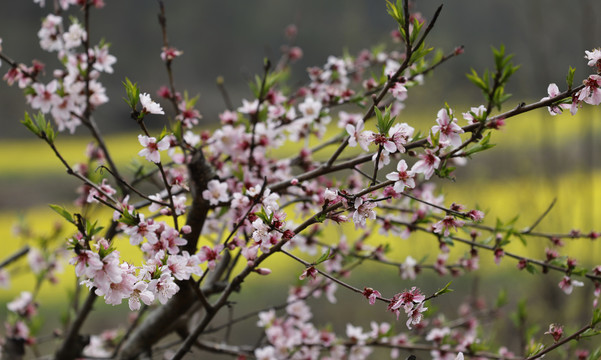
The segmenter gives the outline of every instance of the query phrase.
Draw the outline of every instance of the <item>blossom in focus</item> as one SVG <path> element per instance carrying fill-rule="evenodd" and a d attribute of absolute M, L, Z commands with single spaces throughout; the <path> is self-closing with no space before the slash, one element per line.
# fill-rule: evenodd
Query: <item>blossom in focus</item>
<path fill-rule="evenodd" d="M 160 114 L 164 115 L 164 112 L 161 106 L 150 98 L 150 95 L 147 93 L 143 93 L 139 95 L 139 99 L 141 104 L 143 108 L 141 113 L 147 114 L 145 113 L 156 114 Z"/>
<path fill-rule="evenodd" d="M 356 228 L 364 228 L 366 225 L 366 219 L 374 220 L 376 217 L 376 213 L 373 209 L 376 207 L 376 203 L 372 201 L 365 201 L 360 197 L 355 200 L 354 205 L 356 210 L 353 214 L 353 219 Z"/>
<path fill-rule="evenodd" d="M 433 174 L 440 164 L 440 160 L 431 149 L 426 149 L 424 154 L 419 155 L 420 160 L 415 163 L 412 167 L 411 171 L 416 174 L 419 173 L 423 173 L 426 180 L 430 179 Z"/>
<path fill-rule="evenodd" d="M 483 105 L 481 105 L 477 107 L 471 107 L 469 111 L 465 113 L 461 113 L 466 121 L 470 124 L 474 124 L 479 123 L 479 121 L 486 112 L 486 107 Z"/>
<path fill-rule="evenodd" d="M 373 305 L 378 297 L 381 297 L 381 293 L 378 291 L 371 288 L 367 288 L 367 286 L 364 290 L 362 294 L 368 299 L 370 305 Z"/>
<path fill-rule="evenodd" d="M 167 150 L 170 146 L 170 142 L 168 137 L 165 137 L 158 142 L 155 137 L 150 137 L 142 135 L 138 135 L 138 139 L 140 143 L 145 148 L 138 152 L 138 156 L 143 156 L 149 161 L 156 163 L 160 163 L 160 155 L 159 151 Z"/>
<path fill-rule="evenodd" d="M 585 87 L 579 92 L 578 101 L 583 101 L 588 104 L 593 105 L 597 105 L 601 104 L 601 75 L 591 75 L 584 82 Z"/>
<path fill-rule="evenodd" d="M 415 186 L 415 181 L 413 171 L 409 170 L 405 160 L 402 159 L 398 162 L 397 167 L 397 171 L 387 174 L 386 177 L 388 180 L 395 181 L 394 185 L 394 189 L 398 194 L 404 191 L 405 187 L 414 188 Z"/>
<path fill-rule="evenodd" d="M 557 97 L 560 93 L 558 86 L 554 83 L 551 83 L 548 87 L 547 91 L 549 96 L 547 97 L 542 98 L 541 101 L 543 101 L 551 99 Z M 550 106 L 549 105 L 548 110 L 551 115 L 554 115 L 561 114 L 563 109 L 567 109 L 570 108 L 570 104 L 560 104 L 558 105 Z"/>
<path fill-rule="evenodd" d="M 439 141 L 441 145 L 445 147 L 448 146 L 459 147 L 462 143 L 460 135 L 465 132 L 457 123 L 457 119 L 453 117 L 453 113 L 449 110 L 444 108 L 439 110 L 436 121 L 438 124 L 432 127 L 432 134 L 440 133 Z"/>

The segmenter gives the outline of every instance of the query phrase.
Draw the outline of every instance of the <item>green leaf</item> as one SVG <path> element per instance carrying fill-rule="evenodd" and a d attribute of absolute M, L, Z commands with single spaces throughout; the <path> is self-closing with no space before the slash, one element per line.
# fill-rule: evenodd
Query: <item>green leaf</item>
<path fill-rule="evenodd" d="M 601 310 L 600 308 L 596 308 L 594 311 L 593 316 L 591 323 L 591 326 L 595 327 L 600 321 L 601 323 Z"/>
<path fill-rule="evenodd" d="M 130 226 L 135 226 L 138 224 L 138 220 L 136 216 L 128 211 L 124 211 L 121 215 L 119 219 L 119 222 L 123 223 Z"/>
<path fill-rule="evenodd" d="M 471 147 L 467 150 L 464 152 L 465 156 L 470 156 L 478 152 L 480 152 L 491 148 L 497 145 L 495 144 L 491 144 L 489 143 L 490 139 L 492 133 L 489 131 L 478 144 Z"/>
<path fill-rule="evenodd" d="M 47 126 L 46 127 L 47 123 L 44 115 L 40 110 L 38 113 L 33 115 L 34 117 L 34 119 L 38 128 L 39 129 L 44 133 Z"/>
<path fill-rule="evenodd" d="M 507 304 L 508 300 L 507 298 L 507 294 L 506 290 L 502 289 L 497 297 L 496 303 L 495 304 L 495 308 L 499 308 Z"/>
<path fill-rule="evenodd" d="M 601 359 L 601 347 L 596 349 L 588 356 L 587 360 L 597 360 Z"/>
<path fill-rule="evenodd" d="M 72 216 L 64 207 L 57 205 L 49 204 L 49 205 L 51 208 L 53 210 L 64 218 L 69 222 L 73 224 L 75 224 L 75 222 Z"/>
<path fill-rule="evenodd" d="M 570 66 L 569 69 L 568 74 L 566 78 L 566 81 L 568 86 L 568 90 L 571 90 L 573 85 L 574 74 L 576 69 Z"/>
<path fill-rule="evenodd" d="M 529 262 L 526 265 L 526 271 L 527 269 L 528 273 L 533 274 L 533 275 L 538 273 L 538 271 L 536 267 Z"/>
<path fill-rule="evenodd" d="M 315 218 L 316 221 L 320 223 L 321 223 L 326 220 L 327 216 L 327 214 L 326 213 L 322 213 L 318 215 Z"/>
<path fill-rule="evenodd" d="M 580 338 L 591 337 L 596 336 L 600 334 L 601 334 L 601 332 L 600 330 L 592 329 L 588 329 L 581 334 L 580 333 Z"/>
<path fill-rule="evenodd" d="M 452 282 L 450 282 L 446 284 L 445 287 L 437 291 L 434 295 L 435 296 L 439 296 L 446 293 L 452 292 L 454 291 L 453 289 L 449 289 L 449 285 L 450 286 Z"/>
<path fill-rule="evenodd" d="M 544 345 L 540 343 L 535 343 L 533 342 L 528 346 L 527 351 L 527 357 L 531 357 L 539 353 L 546 348 L 545 347 Z"/>
<path fill-rule="evenodd" d="M 136 110 L 136 107 L 139 101 L 139 96 L 140 92 L 137 83 L 132 83 L 126 76 L 125 82 L 123 82 L 126 91 L 127 99 L 124 99 L 131 109 L 134 111 Z"/>
<path fill-rule="evenodd" d="M 402 1 L 398 0 L 396 2 L 396 4 L 392 4 L 391 2 L 387 0 L 387 11 L 390 16 L 394 18 L 397 23 L 402 27 L 404 23 L 404 18 Z"/>
<path fill-rule="evenodd" d="M 466 76 L 470 81 L 484 92 L 488 92 L 488 86 L 485 82 L 478 74 L 474 69 L 471 69 L 471 74 L 466 74 Z"/>
<path fill-rule="evenodd" d="M 518 302 L 516 312 L 512 313 L 510 316 L 513 322 L 515 327 L 519 328 L 520 327 L 525 323 L 527 315 L 526 306 L 526 301 L 527 300 L 523 299 Z"/>
<path fill-rule="evenodd" d="M 92 237 L 102 231 L 104 227 L 98 227 L 97 225 L 97 221 L 93 223 L 86 221 L 86 231 L 89 237 Z"/>
<path fill-rule="evenodd" d="M 160 134 L 157 140 L 157 142 L 161 140 L 166 136 L 170 134 L 167 130 L 166 126 L 164 126 L 161 133 Z"/>
<path fill-rule="evenodd" d="M 178 120 L 172 128 L 172 131 L 174 135 L 179 142 L 182 142 L 183 137 L 183 133 L 182 122 Z"/>
<path fill-rule="evenodd" d="M 381 135 L 382 134 L 387 134 L 390 129 L 394 123 L 395 119 L 393 117 L 391 120 L 390 111 L 391 107 L 389 106 L 385 108 L 385 112 L 383 115 L 381 112 L 377 107 L 374 107 L 374 111 L 376 115 L 377 119 L 377 125 L 376 123 L 377 128 Z"/>
<path fill-rule="evenodd" d="M 42 137 L 40 129 L 33 122 L 31 118 L 27 112 L 25 112 L 24 118 L 25 119 L 21 120 L 21 123 L 37 136 Z"/>
<path fill-rule="evenodd" d="M 321 256 L 313 265 L 317 265 L 321 263 L 330 259 L 330 253 L 331 251 L 328 247 L 327 252 L 323 253 Z"/>

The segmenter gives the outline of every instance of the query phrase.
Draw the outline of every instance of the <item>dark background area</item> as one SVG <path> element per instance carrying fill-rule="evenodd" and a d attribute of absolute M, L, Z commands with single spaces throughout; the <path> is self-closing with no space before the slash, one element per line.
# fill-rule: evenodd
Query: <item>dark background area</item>
<path fill-rule="evenodd" d="M 168 23 L 168 33 L 171 44 L 185 53 L 173 63 L 177 89 L 187 89 L 192 96 L 200 94 L 199 107 L 208 122 L 215 121 L 225 105 L 215 85 L 215 79 L 222 74 L 235 105 L 251 95 L 246 82 L 260 70 L 263 58 L 278 59 L 280 46 L 285 43 L 284 28 L 293 22 L 299 29 L 297 43 L 304 51 L 304 58 L 294 66 L 292 81 L 300 84 L 306 80 L 305 67 L 325 64 L 328 55 L 341 55 L 346 48 L 351 55 L 389 39 L 388 34 L 396 25 L 386 12 L 385 1 L 364 0 L 360 1 L 331 0 L 281 1 L 197 1 L 165 1 Z M 601 2 L 594 0 L 515 0 L 493 1 L 469 0 L 437 1 L 417 0 L 415 9 L 429 20 L 439 4 L 444 3 L 443 11 L 428 43 L 449 52 L 459 45 L 465 45 L 465 54 L 447 64 L 428 80 L 429 86 L 408 100 L 408 111 L 417 111 L 426 104 L 439 106 L 445 101 L 462 105 L 474 105 L 481 102 L 480 94 L 464 77 L 471 67 L 480 71 L 492 63 L 491 46 L 505 45 L 508 52 L 516 54 L 514 62 L 523 66 L 507 90 L 515 95 L 514 100 L 538 99 L 546 95 L 546 86 L 553 81 L 564 87 L 568 66 L 577 67 L 576 80 L 588 73 L 583 50 L 601 46 Z M 91 11 L 91 41 L 96 44 L 103 36 L 111 45 L 111 53 L 119 57 L 113 74 L 103 75 L 101 79 L 111 100 L 121 99 L 125 95 L 121 82 L 127 77 L 138 83 L 143 91 L 154 93 L 159 86 L 168 82 L 160 56 L 162 42 L 160 28 L 157 21 L 158 2 L 145 0 L 107 1 L 104 9 Z M 47 81 L 58 64 L 54 54 L 46 53 L 37 47 L 40 21 L 52 8 L 50 0 L 45 9 L 25 0 L 8 0 L 0 2 L 0 35 L 5 54 L 17 61 L 29 64 L 31 59 L 40 59 L 47 64 Z M 22 118 L 25 101 L 18 87 L 9 88 L 4 82 L 0 86 L 0 139 L 30 136 L 17 120 Z M 117 102 L 99 108 L 95 115 L 103 133 L 135 129 L 135 124 L 128 119 L 126 106 Z M 71 7 L 69 14 L 81 16 L 78 7 Z M 8 68 L 5 63 L 0 72 L 5 73 Z"/>

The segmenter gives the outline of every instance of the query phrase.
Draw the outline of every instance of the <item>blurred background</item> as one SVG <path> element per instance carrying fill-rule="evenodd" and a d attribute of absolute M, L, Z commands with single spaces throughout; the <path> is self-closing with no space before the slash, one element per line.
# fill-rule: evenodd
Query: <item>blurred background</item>
<path fill-rule="evenodd" d="M 284 28 L 295 23 L 299 30 L 295 44 L 303 49 L 304 57 L 293 66 L 291 85 L 306 82 L 306 67 L 324 65 L 328 55 L 353 54 L 382 42 L 390 43 L 389 33 L 396 26 L 386 12 L 385 1 L 366 0 L 240 1 L 181 0 L 165 2 L 169 40 L 172 46 L 184 51 L 184 55 L 173 62 L 177 89 L 186 89 L 191 96 L 200 95 L 198 106 L 208 126 L 217 122 L 217 114 L 226 108 L 215 83 L 221 75 L 234 104 L 252 96 L 247 85 L 255 73 L 260 73 L 264 57 L 279 59 L 281 45 L 286 43 Z M 465 47 L 465 53 L 445 64 L 426 78 L 426 84 L 411 91 L 401 121 L 422 124 L 422 131 L 434 124 L 436 113 L 447 102 L 458 114 L 483 103 L 481 94 L 465 77 L 472 67 L 479 72 L 492 67 L 492 46 L 505 45 L 507 52 L 515 54 L 513 62 L 521 66 L 506 90 L 514 95 L 503 110 L 508 110 L 521 102 L 531 102 L 547 96 L 547 84 L 555 82 L 563 91 L 569 66 L 576 67 L 575 81 L 579 82 L 591 72 L 583 52 L 601 46 L 601 4 L 598 0 L 490 0 L 454 0 L 444 2 L 444 9 L 427 43 L 448 53 L 461 44 Z M 469 207 L 479 206 L 486 211 L 488 223 L 493 224 L 497 217 L 507 221 L 519 212 L 518 229 L 531 225 L 556 198 L 555 208 L 540 225 L 541 229 L 565 233 L 573 229 L 601 231 L 600 149 L 601 115 L 599 108 L 584 108 L 574 117 L 566 114 L 552 118 L 544 108 L 509 121 L 506 127 L 491 137 L 496 149 L 477 155 L 466 167 L 456 170 L 457 183 L 438 182 L 449 203 L 458 201 Z M 24 240 L 9 231 L 19 219 L 51 229 L 58 219 L 45 204 L 52 203 L 69 205 L 77 195 L 73 191 L 77 183 L 66 176 L 58 161 L 19 122 L 27 108 L 21 90 L 0 82 L 0 225 L 3 245 L 0 251 L 0 261 L 24 244 Z M 119 149 L 114 155 L 124 167 L 137 152 L 136 125 L 130 118 L 126 105 L 118 100 L 125 95 L 122 84 L 126 76 L 139 84 L 142 91 L 153 93 L 168 80 L 160 55 L 162 44 L 157 2 L 143 0 L 106 1 L 106 8 L 91 12 L 92 43 L 104 38 L 111 44 L 111 53 L 118 57 L 114 73 L 101 79 L 112 102 L 99 108 L 94 115 L 101 131 L 108 136 L 109 146 Z M 51 10 L 23 0 L 0 1 L 0 36 L 4 53 L 18 62 L 43 61 L 49 71 L 58 65 L 53 54 L 46 54 L 37 47 L 40 21 Z M 84 129 L 79 129 L 75 136 L 60 135 L 60 147 L 74 159 L 83 159 L 86 142 Z M 557 288 L 558 275 L 537 284 L 531 298 L 539 298 L 542 290 L 555 308 L 567 304 Z M 599 264 L 599 243 L 580 240 L 568 250 L 583 257 L 586 266 Z M 494 293 L 504 286 L 514 287 L 512 276 L 500 276 L 480 286 Z M 417 0 L 415 10 L 429 20 L 441 1 Z M 9 291 L 0 289 L 0 304 L 5 302 L 32 283 L 24 281 Z M 275 294 L 259 287 L 254 294 L 258 303 L 270 301 L 266 294 L 284 299 L 286 291 Z M 593 300 L 588 289 L 570 309 L 586 307 Z M 434 292 L 440 281 L 426 276 L 421 285 Z M 528 250 L 531 257 L 544 258 L 542 242 Z M 522 282 L 516 291 L 534 290 L 530 282 Z M 400 281 L 395 270 L 381 282 Z M 352 317 L 367 319 L 377 315 L 353 313 Z M 324 317 L 333 309 L 325 307 L 318 316 Z M 101 311 L 96 323 L 107 321 Z M 480 281 L 475 277 L 472 284 L 458 284 L 466 288 Z M 284 283 L 297 276 L 296 272 L 288 278 L 280 278 Z M 565 317 L 580 313 L 566 310 Z M 3 63 L 0 74 L 9 68 Z M 515 272 L 513 262 L 507 269 Z M 410 286 L 404 280 L 399 287 Z"/>

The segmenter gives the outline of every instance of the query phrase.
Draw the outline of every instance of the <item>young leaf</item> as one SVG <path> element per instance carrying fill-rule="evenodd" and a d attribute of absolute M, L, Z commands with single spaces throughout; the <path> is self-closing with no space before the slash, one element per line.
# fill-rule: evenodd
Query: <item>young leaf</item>
<path fill-rule="evenodd" d="M 449 289 L 449 285 L 450 286 L 452 282 L 450 282 L 446 284 L 445 287 L 437 291 L 434 295 L 435 296 L 437 296 L 454 291 L 453 289 Z"/>
<path fill-rule="evenodd" d="M 316 265 L 317 265 L 325 261 L 329 260 L 330 256 L 330 252 L 331 252 L 329 248 L 328 247 L 327 252 L 323 253 L 319 259 L 313 264 Z"/>
<path fill-rule="evenodd" d="M 574 74 L 576 69 L 570 66 L 569 69 L 568 74 L 566 78 L 566 81 L 568 86 L 568 90 L 571 90 L 573 85 Z"/>
<path fill-rule="evenodd" d="M 591 326 L 594 327 L 600 322 L 601 322 L 601 308 L 597 308 L 594 310 L 593 317 L 591 322 Z"/>
<path fill-rule="evenodd" d="M 53 210 L 64 218 L 69 222 L 73 224 L 75 224 L 75 222 L 72 216 L 64 207 L 56 205 L 50 204 L 49 205 L 51 208 Z"/>
<path fill-rule="evenodd" d="M 21 123 L 37 136 L 42 137 L 40 129 L 33 122 L 31 118 L 27 112 L 25 112 L 24 118 L 25 119 L 21 120 Z"/>

